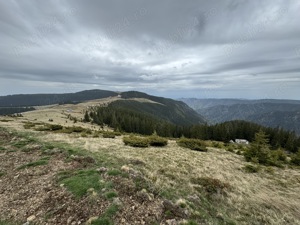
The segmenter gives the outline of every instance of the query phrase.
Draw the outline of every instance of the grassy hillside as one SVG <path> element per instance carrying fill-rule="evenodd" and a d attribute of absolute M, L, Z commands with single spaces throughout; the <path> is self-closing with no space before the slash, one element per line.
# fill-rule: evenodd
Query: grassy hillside
<path fill-rule="evenodd" d="M 137 111 L 150 114 L 161 119 L 174 123 L 174 124 L 185 125 L 197 124 L 206 122 L 204 118 L 183 102 L 167 98 L 160 97 L 148 95 L 144 93 L 133 91 L 129 92 L 123 92 L 121 95 L 123 99 L 127 99 L 138 98 L 148 99 L 152 101 L 161 104 L 154 104 L 134 102 L 127 102 L 129 101 L 122 102 L 118 102 L 119 105 L 126 108 L 131 108 Z"/>
<path fill-rule="evenodd" d="M 247 162 L 239 153 L 245 147 L 234 145 L 228 148 L 221 142 L 206 141 L 207 151 L 195 151 L 179 146 L 175 140 L 168 140 L 168 146 L 141 148 L 123 144 L 123 135 L 105 139 L 103 134 L 90 125 L 90 131 L 83 129 L 79 132 L 72 133 L 52 130 L 36 131 L 42 124 L 13 117 L 13 121 L 1 122 L 0 138 L 0 177 L 0 224 L 23 224 L 30 219 L 35 224 L 51 224 L 85 223 L 89 221 L 93 224 L 209 224 L 215 225 L 220 224 L 299 224 L 300 220 L 299 214 L 300 168 L 286 165 L 282 168 L 265 166 Z M 25 131 L 24 122 L 32 127 Z"/>

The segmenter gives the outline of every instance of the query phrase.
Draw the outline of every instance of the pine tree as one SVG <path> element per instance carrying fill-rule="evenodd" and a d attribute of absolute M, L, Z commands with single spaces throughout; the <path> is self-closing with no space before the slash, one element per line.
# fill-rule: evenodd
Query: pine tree
<path fill-rule="evenodd" d="M 271 160 L 271 158 L 269 140 L 268 136 L 264 131 L 260 130 L 259 132 L 255 134 L 255 139 L 251 144 L 250 148 L 245 151 L 244 156 L 246 160 L 246 161 L 250 161 L 255 162 L 262 164 L 269 164 Z"/>

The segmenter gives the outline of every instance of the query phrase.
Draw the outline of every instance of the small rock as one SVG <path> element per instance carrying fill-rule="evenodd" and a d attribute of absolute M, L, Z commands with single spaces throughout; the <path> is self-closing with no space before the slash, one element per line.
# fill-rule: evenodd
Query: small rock
<path fill-rule="evenodd" d="M 224 217 L 222 213 L 217 213 L 216 218 L 221 219 L 219 220 L 224 220 Z"/>
<path fill-rule="evenodd" d="M 195 203 L 195 202 L 199 202 L 200 200 L 200 198 L 195 194 L 193 195 L 191 195 L 187 197 L 188 200 Z"/>
<path fill-rule="evenodd" d="M 90 188 L 86 191 L 90 193 L 91 193 L 95 191 L 95 189 L 94 188 Z"/>
<path fill-rule="evenodd" d="M 128 165 L 123 165 L 121 168 L 121 170 L 125 172 L 129 172 L 130 171 L 130 167 L 126 166 Z"/>
<path fill-rule="evenodd" d="M 108 169 L 104 167 L 101 167 L 95 170 L 98 171 L 96 172 L 103 173 L 108 171 Z"/>
<path fill-rule="evenodd" d="M 93 224 L 91 223 L 99 218 L 97 217 L 93 217 L 89 218 L 89 220 L 85 223 L 88 225 Z"/>
<path fill-rule="evenodd" d="M 27 222 L 29 222 L 29 223 L 34 221 L 36 218 L 36 216 L 35 215 L 31 215 L 31 216 L 27 218 Z"/>
<path fill-rule="evenodd" d="M 64 187 L 64 186 L 63 182 L 61 185 L 60 183 L 60 187 Z"/>
<path fill-rule="evenodd" d="M 67 220 L 67 225 L 71 224 L 73 220 L 73 217 L 71 215 Z"/>
<path fill-rule="evenodd" d="M 113 199 L 113 204 L 117 205 L 118 206 L 122 206 L 123 204 L 121 200 L 117 197 Z"/>
<path fill-rule="evenodd" d="M 168 219 L 170 220 L 166 220 L 166 223 L 169 225 L 177 225 L 177 221 L 174 219 Z"/>
<path fill-rule="evenodd" d="M 152 201 L 154 197 L 154 195 L 149 194 L 146 189 L 142 189 L 141 191 L 137 192 L 137 194 L 136 194 L 139 200 L 142 202 L 148 201 Z"/>

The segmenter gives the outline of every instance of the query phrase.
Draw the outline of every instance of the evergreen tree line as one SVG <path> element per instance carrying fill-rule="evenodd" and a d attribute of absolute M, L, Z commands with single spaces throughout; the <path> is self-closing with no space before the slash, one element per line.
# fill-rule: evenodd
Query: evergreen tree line
<path fill-rule="evenodd" d="M 292 152 L 297 152 L 300 145 L 300 137 L 293 132 L 286 131 L 280 128 L 267 128 L 254 123 L 243 121 L 231 121 L 213 125 L 201 124 L 203 125 L 182 126 L 176 125 L 156 118 L 149 114 L 141 113 L 136 111 L 115 106 L 109 106 L 107 107 L 96 107 L 85 113 L 84 120 L 86 122 L 91 122 L 100 125 L 100 126 L 107 125 L 119 131 L 131 133 L 136 133 L 144 135 L 150 135 L 156 132 L 159 136 L 166 137 L 171 137 L 178 138 L 183 136 L 189 138 L 195 138 L 205 140 L 211 140 L 227 142 L 236 139 L 246 139 L 251 142 L 255 139 L 255 134 L 261 130 L 265 132 L 269 136 L 270 144 L 272 149 L 283 148 Z"/>
<path fill-rule="evenodd" d="M 0 107 L 0 115 L 9 115 L 17 113 L 28 112 L 26 111 L 31 111 L 36 110 L 32 107 Z"/>

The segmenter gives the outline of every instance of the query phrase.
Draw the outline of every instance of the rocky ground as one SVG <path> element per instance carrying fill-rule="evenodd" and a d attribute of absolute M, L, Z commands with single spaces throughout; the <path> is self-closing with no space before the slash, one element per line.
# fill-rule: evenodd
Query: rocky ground
<path fill-rule="evenodd" d="M 0 219 L 9 221 L 13 221 L 17 224 L 73 224 L 98 224 L 95 220 L 105 214 L 112 205 L 117 206 L 118 209 L 112 217 L 112 221 L 116 224 L 177 224 L 184 216 L 184 212 L 171 203 L 165 202 L 153 193 L 150 193 L 142 187 L 137 187 L 135 179 L 143 180 L 141 174 L 127 167 L 123 167 L 123 176 L 109 176 L 109 170 L 104 167 L 100 167 L 94 160 L 89 157 L 81 156 L 74 156 L 70 157 L 65 152 L 58 149 L 51 149 L 50 153 L 43 148 L 42 144 L 28 141 L 26 138 L 16 136 L 4 130 L 0 131 L 0 142 L 1 146 L 0 155 Z M 87 194 L 80 198 L 78 198 L 68 191 L 64 185 L 58 182 L 58 174 L 64 171 L 73 171 L 90 169 L 91 168 L 96 169 L 99 173 L 99 180 L 104 180 L 113 184 L 112 190 L 117 193 L 117 197 L 110 199 L 104 198 L 102 194 L 96 192 L 91 188 Z M 34 165 L 30 166 L 29 163 L 42 161 L 46 161 L 46 164 Z M 166 211 L 171 212 L 167 216 Z"/>

